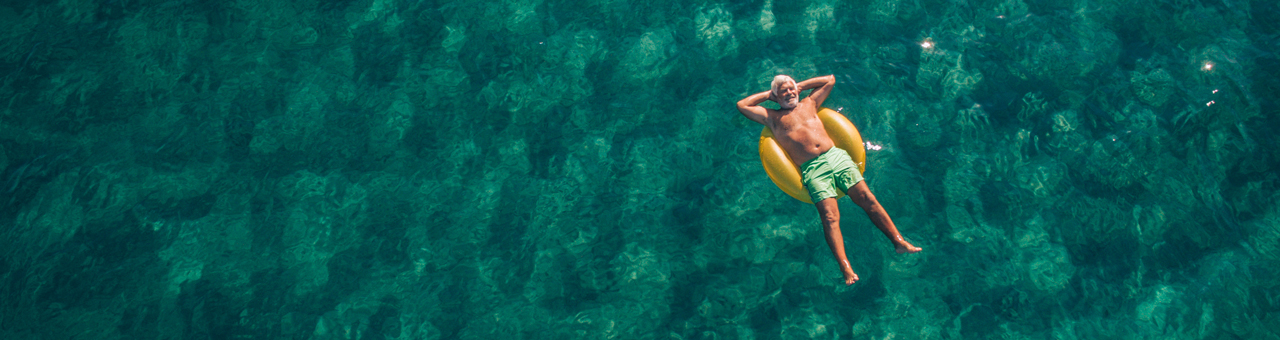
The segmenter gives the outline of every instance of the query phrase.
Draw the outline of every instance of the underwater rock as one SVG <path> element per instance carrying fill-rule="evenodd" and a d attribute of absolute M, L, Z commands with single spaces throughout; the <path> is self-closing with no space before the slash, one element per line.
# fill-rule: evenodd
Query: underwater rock
<path fill-rule="evenodd" d="M 1153 205 L 1145 206 L 1136 204 L 1133 208 L 1132 213 L 1137 234 L 1140 241 L 1144 246 L 1149 247 L 1164 242 L 1169 224 L 1169 216 L 1166 215 L 1163 205 Z"/>
<path fill-rule="evenodd" d="M 967 96 L 975 90 L 983 80 L 983 73 L 975 68 L 966 69 L 963 60 L 963 56 L 957 56 L 954 66 L 950 69 L 942 80 L 942 85 L 943 91 L 941 95 L 944 101 L 949 102 L 961 97 Z"/>
<path fill-rule="evenodd" d="M 1095 13 L 1084 13 L 1089 10 L 1102 11 L 1091 4 L 1085 5 L 1081 4 L 1075 11 L 1074 15 L 1070 17 L 1071 23 L 1070 29 L 1071 35 L 1076 38 L 1071 43 L 1079 48 L 1079 54 L 1075 60 L 1081 66 L 1080 73 L 1083 75 L 1097 69 L 1098 66 L 1116 63 L 1123 49 L 1119 37 L 1109 25 L 1107 19 L 1103 18 Z"/>
<path fill-rule="evenodd" d="M 761 30 L 765 33 L 772 33 L 775 25 L 776 27 L 776 19 L 773 10 L 773 0 L 765 0 L 764 4 L 761 10 L 758 22 Z"/>
<path fill-rule="evenodd" d="M 4 23 L 4 29 L 0 31 L 0 60 L 9 63 L 26 63 L 35 50 L 30 40 L 32 31 L 40 22 L 40 15 L 34 11 L 24 14 L 18 13 L 8 6 L 0 6 L 0 22 Z"/>
<path fill-rule="evenodd" d="M 546 44 L 549 51 L 541 56 L 546 64 L 559 65 L 572 76 L 579 77 L 587 76 L 586 69 L 591 65 L 604 59 L 608 51 L 602 38 L 603 33 L 593 29 L 575 30 L 566 27 L 547 39 Z"/>
<path fill-rule="evenodd" d="M 803 22 L 801 26 L 801 30 L 810 41 L 816 41 L 819 32 L 824 32 L 829 30 L 836 26 L 835 5 L 827 0 L 817 0 L 810 3 L 803 15 Z"/>
<path fill-rule="evenodd" d="M 612 268 L 613 277 L 619 285 L 616 294 L 621 298 L 634 301 L 643 306 L 646 312 L 659 315 L 668 313 L 669 307 L 668 300 L 672 283 L 671 278 L 675 264 L 670 261 L 668 254 L 651 250 L 637 243 L 630 243 L 609 263 Z M 660 319 L 653 319 L 649 322 L 655 322 Z"/>
<path fill-rule="evenodd" d="M 1092 142 L 1087 151 L 1086 167 L 1081 170 L 1089 178 L 1117 189 L 1123 188 L 1136 184 L 1147 186 L 1149 181 L 1162 169 L 1180 166 L 1183 162 L 1166 155 L 1164 144 L 1168 138 L 1164 130 L 1157 125 L 1157 118 L 1153 112 L 1140 104 L 1130 103 L 1117 116 L 1119 121 L 1124 124 L 1124 129 L 1105 135 L 1102 139 Z"/>
<path fill-rule="evenodd" d="M 736 258 L 741 258 L 756 264 L 766 263 L 774 260 L 775 256 L 795 246 L 797 241 L 804 239 L 811 229 L 805 228 L 804 222 L 772 216 L 766 221 L 753 228 L 742 230 L 729 245 L 731 254 Z"/>
<path fill-rule="evenodd" d="M 838 334 L 836 327 L 836 318 L 830 315 L 814 310 L 812 305 L 807 308 L 802 308 L 782 318 L 781 339 L 811 339 L 833 337 Z"/>
<path fill-rule="evenodd" d="M 182 65 L 178 64 L 180 60 L 170 56 L 191 53 L 187 51 L 173 51 L 175 46 L 195 46 L 196 42 L 187 42 L 176 36 L 176 30 L 170 29 L 178 23 L 164 21 L 177 19 L 167 15 L 154 16 L 139 12 L 136 17 L 124 21 L 115 34 L 119 39 L 119 47 L 124 56 L 115 73 L 128 89 L 144 93 L 165 89 L 171 89 L 175 87 L 182 73 Z"/>
<path fill-rule="evenodd" d="M 1084 70 L 1075 61 L 1076 57 L 1072 51 L 1072 47 L 1066 45 L 1047 34 L 1028 42 L 1024 53 L 1016 63 L 1010 64 L 1009 72 L 1023 79 L 1034 79 L 1066 85 L 1078 77 Z"/>
<path fill-rule="evenodd" d="M 994 16 L 998 18 L 1002 17 L 1011 19 L 1024 17 L 1030 14 L 1029 6 L 1023 0 L 1004 0 L 994 7 Z"/>
<path fill-rule="evenodd" d="M 937 145 L 942 138 L 943 132 L 939 123 L 936 112 L 940 111 L 935 104 L 935 109 L 925 110 L 921 112 L 916 112 L 917 117 L 914 120 L 907 122 L 905 139 L 912 146 L 925 149 L 931 148 Z"/>
<path fill-rule="evenodd" d="M 722 7 L 718 5 L 713 7 L 699 10 L 695 18 L 695 23 L 698 37 L 703 43 L 709 55 L 714 59 L 718 60 L 726 56 L 738 53 L 738 42 L 733 31 L 733 15 Z"/>
<path fill-rule="evenodd" d="M 947 222 L 951 229 L 951 234 L 947 235 L 953 240 L 961 243 L 977 245 L 986 245 L 992 249 L 983 249 L 984 252 L 989 251 L 999 246 L 1005 238 L 1002 231 L 989 226 L 978 220 L 965 209 L 957 206 L 948 206 L 945 211 Z"/>
<path fill-rule="evenodd" d="M 1138 304 L 1135 310 L 1135 315 L 1137 320 L 1151 323 L 1158 328 L 1165 328 L 1169 319 L 1175 319 L 1176 315 L 1170 315 L 1170 313 L 1176 313 L 1181 310 L 1187 310 L 1187 306 L 1182 306 L 1183 294 L 1173 286 L 1161 285 L 1151 289 L 1148 297 Z"/>
<path fill-rule="evenodd" d="M 542 35 L 542 21 L 546 16 L 538 15 L 537 8 L 542 5 L 540 1 L 517 0 L 505 3 L 507 12 L 503 17 L 508 31 L 519 36 L 538 36 Z"/>
<path fill-rule="evenodd" d="M 1072 263 L 1066 248 L 1060 245 L 1050 245 L 1046 244 L 1034 249 L 1023 249 L 1033 252 L 1034 255 L 1029 256 L 1030 262 L 1026 264 L 1027 275 L 1035 289 L 1045 294 L 1055 294 L 1067 287 L 1075 272 L 1075 267 Z"/>
<path fill-rule="evenodd" d="M 1165 145 L 1169 139 L 1168 133 L 1159 124 L 1159 117 L 1151 110 L 1131 103 L 1123 109 L 1125 129 L 1119 137 L 1127 141 L 1130 150 L 1140 158 L 1152 161 L 1163 156 L 1167 149 Z"/>
<path fill-rule="evenodd" d="M 388 109 L 374 113 L 370 118 L 372 125 L 369 135 L 369 153 L 373 156 L 389 156 L 395 154 L 406 136 L 413 127 L 413 117 L 415 112 L 412 101 L 408 97 L 407 93 L 398 93 Z"/>
<path fill-rule="evenodd" d="M 782 65 L 780 65 L 772 59 L 766 58 L 757 58 L 748 64 L 742 87 L 740 90 L 743 96 L 759 92 L 770 88 L 773 77 L 779 74 L 785 74 L 789 71 Z M 753 122 L 742 119 L 734 121 L 745 124 L 750 123 L 755 126 Z M 772 102 L 766 102 L 764 105 Z"/>
<path fill-rule="evenodd" d="M 1251 269 L 1255 271 L 1254 276 L 1257 285 L 1273 287 L 1280 284 L 1280 215 L 1276 214 L 1280 212 L 1280 206 L 1277 206 L 1265 217 L 1254 220 L 1254 231 L 1246 242 L 1256 254 L 1255 258 L 1257 261 Z"/>
<path fill-rule="evenodd" d="M 1103 244 L 1132 235 L 1136 230 L 1133 225 L 1131 210 L 1121 204 L 1117 204 L 1116 200 L 1085 195 L 1077 195 L 1070 199 L 1059 200 L 1055 208 L 1062 220 L 1072 222 L 1063 224 L 1065 227 L 1054 228 L 1057 237 L 1061 239 L 1061 243 L 1074 251 L 1078 247 L 1094 244 Z"/>
<path fill-rule="evenodd" d="M 775 34 L 774 28 L 777 24 L 777 19 L 773 12 L 773 0 L 765 0 L 757 16 L 751 16 L 738 20 L 734 25 L 738 33 L 735 35 L 740 38 L 743 43 L 748 43 L 771 37 Z"/>
<path fill-rule="evenodd" d="M 735 189 L 729 190 L 719 190 L 717 197 L 712 197 L 712 203 L 727 214 L 736 218 L 748 218 L 773 210 L 779 200 L 790 198 L 772 183 L 762 169 L 758 158 L 748 161 L 735 162 L 724 169 L 722 173 L 731 175 L 718 177 L 714 182 L 717 187 Z M 751 176 L 746 174 L 764 175 L 762 176 Z"/>
<path fill-rule="evenodd" d="M 674 66 L 673 57 L 678 47 L 674 40 L 674 35 L 665 28 L 657 28 L 646 32 L 638 38 L 629 50 L 623 55 L 619 65 L 623 77 L 629 79 L 638 85 L 643 84 L 666 75 Z"/>
<path fill-rule="evenodd" d="M 756 308 L 753 304 L 759 300 L 749 296 L 743 289 L 748 289 L 741 284 L 725 279 L 711 283 L 716 289 L 704 289 L 701 301 L 697 302 L 696 310 L 698 323 L 704 323 L 711 326 L 724 323 L 738 321 L 746 321 L 749 312 Z"/>
<path fill-rule="evenodd" d="M 971 106 L 957 111 L 953 120 L 956 130 L 960 131 L 962 145 L 974 145 L 975 143 L 986 139 L 986 134 L 990 129 L 990 122 L 988 114 L 981 105 L 976 103 Z"/>
<path fill-rule="evenodd" d="M 1131 73 L 1130 82 L 1132 90 L 1139 100 L 1148 105 L 1159 107 L 1165 104 L 1169 99 L 1175 86 L 1175 81 L 1169 73 L 1162 68 L 1158 68 L 1153 70 L 1137 70 Z"/>
<path fill-rule="evenodd" d="M 669 186 L 669 181 L 674 180 L 670 162 L 666 161 L 671 144 L 664 140 L 657 138 L 650 138 L 632 142 L 626 151 L 623 162 L 630 169 L 618 179 L 622 182 L 627 184 L 623 190 L 634 200 L 641 200 L 632 203 L 643 203 L 657 195 L 663 195 Z M 627 207 L 636 210 L 641 210 L 640 206 Z"/>
<path fill-rule="evenodd" d="M 1167 23 L 1173 29 L 1162 33 L 1170 36 L 1171 40 L 1181 45 L 1195 45 L 1209 40 L 1227 30 L 1239 28 L 1245 25 L 1237 21 L 1242 19 L 1239 14 L 1233 15 L 1237 11 L 1225 11 L 1216 7 L 1206 7 L 1205 4 L 1192 2 L 1180 3 L 1174 2 L 1171 20 Z M 1236 16 L 1235 20 L 1228 21 L 1224 16 Z"/>
<path fill-rule="evenodd" d="M 1051 131 L 1047 137 L 1050 150 L 1056 153 L 1059 160 L 1065 164 L 1078 164 L 1082 162 L 1086 151 L 1090 144 L 1083 133 L 1081 123 L 1076 110 L 1064 110 L 1051 115 Z"/>
<path fill-rule="evenodd" d="M 1018 166 L 1014 170 L 1015 183 L 1021 188 L 1028 191 L 1037 199 L 1047 199 L 1061 194 L 1065 191 L 1064 180 L 1068 178 L 1068 166 L 1049 157 L 1036 157 Z"/>
<path fill-rule="evenodd" d="M 466 31 L 466 25 L 455 23 L 445 26 L 445 36 L 440 43 L 444 51 L 450 54 L 455 55 L 461 50 L 466 43 L 467 36 Z"/>
<path fill-rule="evenodd" d="M 284 249 L 283 264 L 293 269 L 298 284 L 291 289 L 291 293 L 301 296 L 322 288 L 330 279 L 329 260 L 343 251 L 357 247 L 363 240 L 357 228 L 365 218 L 367 191 L 358 185 L 349 183 L 345 177 L 337 173 L 324 176 L 304 170 L 285 176 L 277 184 L 276 191 L 283 199 L 294 202 L 285 207 L 284 224 L 280 242 Z"/>
<path fill-rule="evenodd" d="M 333 96 L 327 91 L 330 87 L 310 82 L 303 84 L 290 94 L 286 99 L 287 108 L 284 114 L 264 119 L 255 124 L 254 136 L 250 143 L 250 151 L 259 154 L 266 154 L 273 153 L 281 149 L 292 151 L 300 151 L 311 145 L 317 139 L 325 121 L 325 112 L 324 107 L 330 103 Z"/>
<path fill-rule="evenodd" d="M 1125 188 L 1135 184 L 1140 184 L 1139 180 L 1147 175 L 1138 165 L 1139 160 L 1126 148 L 1117 145 L 1117 139 L 1113 136 L 1108 136 L 1103 140 L 1094 142 L 1087 152 L 1088 156 L 1086 165 L 1082 167 L 1089 179 L 1116 189 Z"/>
<path fill-rule="evenodd" d="M 868 16 L 871 20 L 879 22 L 878 25 L 888 24 L 897 25 L 901 25 L 905 23 L 909 23 L 916 19 L 921 12 L 920 3 L 916 2 L 906 2 L 894 0 L 876 0 L 868 6 Z"/>
<path fill-rule="evenodd" d="M 58 176 L 42 186 L 39 191 L 14 218 L 12 226 L 2 232 L 8 246 L 2 251 L 5 257 L 17 263 L 28 263 L 56 247 L 68 241 L 86 225 L 86 209 L 79 204 L 75 193 L 79 177 L 77 173 L 68 172 Z"/>
<path fill-rule="evenodd" d="M 665 301 L 639 301 L 618 299 L 607 304 L 601 304 L 597 307 L 581 311 L 573 315 L 564 324 L 564 331 L 569 334 L 562 338 L 592 338 L 609 339 L 626 338 L 638 334 L 669 334 L 669 330 L 661 327 L 670 314 L 669 308 Z"/>
<path fill-rule="evenodd" d="M 944 188 L 944 196 L 949 206 L 959 206 L 964 204 L 975 198 L 978 192 L 977 183 L 978 177 L 974 172 L 972 163 L 976 160 L 975 156 L 967 154 L 961 154 L 953 167 L 948 168 L 942 180 Z"/>
<path fill-rule="evenodd" d="M 518 126 L 530 126 L 544 123 L 549 116 L 555 112 L 555 108 L 565 107 L 578 102 L 592 94 L 594 86 L 582 76 L 576 76 L 557 72 L 549 74 L 509 73 L 489 82 L 479 93 L 490 109 L 508 113 L 511 124 Z"/>
<path fill-rule="evenodd" d="M 1019 121 L 1025 124 L 1035 122 L 1039 122 L 1043 119 L 1043 115 L 1049 111 L 1049 105 L 1044 99 L 1042 94 L 1038 92 L 1027 92 L 1021 100 L 1022 104 L 1017 116 Z"/>
<path fill-rule="evenodd" d="M 941 96 L 942 90 L 942 81 L 947 75 L 951 68 L 959 57 L 951 54 L 939 48 L 922 50 L 920 57 L 919 66 L 915 75 L 915 84 L 932 96 Z"/>
<path fill-rule="evenodd" d="M 532 268 L 528 278 L 524 283 L 522 295 L 527 301 L 535 305 L 547 305 L 565 298 L 569 290 L 566 285 L 566 280 L 570 278 L 568 271 L 572 268 L 571 263 L 562 249 L 555 247 L 547 247 L 541 244 L 535 253 L 532 263 Z"/>
<path fill-rule="evenodd" d="M 1194 329 L 1203 338 L 1210 337 L 1218 331 L 1226 332 L 1237 337 L 1246 338 L 1270 332 L 1257 321 L 1264 312 L 1260 311 L 1259 304 L 1270 303 L 1259 298 L 1258 293 L 1270 287 L 1259 283 L 1257 277 L 1274 277 L 1274 273 L 1267 267 L 1255 264 L 1257 257 L 1248 255 L 1238 250 L 1229 250 L 1206 255 L 1194 265 L 1196 272 L 1191 278 L 1185 289 L 1188 303 L 1199 308 L 1198 323 Z M 1190 308 L 1187 312 L 1194 313 L 1197 308 Z M 1255 274 L 1255 268 L 1263 271 Z M 1271 300 L 1269 294 L 1264 300 Z"/>

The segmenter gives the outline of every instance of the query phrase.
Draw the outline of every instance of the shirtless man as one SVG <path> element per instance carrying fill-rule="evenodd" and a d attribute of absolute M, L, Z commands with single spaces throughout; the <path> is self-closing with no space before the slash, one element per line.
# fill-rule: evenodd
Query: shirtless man
<path fill-rule="evenodd" d="M 801 171 L 803 182 L 817 208 L 822 222 L 827 243 L 841 268 L 847 286 L 858 280 L 847 259 L 839 226 L 839 211 L 836 199 L 837 190 L 845 191 L 852 200 L 865 211 L 870 219 L 889 239 L 895 246 L 897 253 L 914 253 L 922 250 L 903 239 L 888 215 L 864 182 L 861 174 L 845 150 L 835 147 L 818 116 L 817 111 L 830 93 L 836 79 L 830 75 L 810 79 L 797 83 L 789 76 L 777 75 L 772 82 L 771 90 L 751 95 L 739 101 L 736 106 L 744 116 L 771 129 L 777 142 Z M 758 105 L 767 100 L 777 102 L 782 108 L 778 110 L 766 108 Z M 807 98 L 799 99 L 800 91 L 815 89 Z"/>

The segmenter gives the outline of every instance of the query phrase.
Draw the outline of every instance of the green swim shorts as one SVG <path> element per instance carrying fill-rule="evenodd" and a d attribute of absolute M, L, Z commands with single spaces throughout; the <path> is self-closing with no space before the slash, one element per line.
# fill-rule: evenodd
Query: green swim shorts
<path fill-rule="evenodd" d="M 833 146 L 831 149 L 804 163 L 801 167 L 801 173 L 802 181 L 812 200 L 815 204 L 824 199 L 838 196 L 839 192 L 847 192 L 853 186 L 864 179 L 861 173 L 846 151 Z"/>

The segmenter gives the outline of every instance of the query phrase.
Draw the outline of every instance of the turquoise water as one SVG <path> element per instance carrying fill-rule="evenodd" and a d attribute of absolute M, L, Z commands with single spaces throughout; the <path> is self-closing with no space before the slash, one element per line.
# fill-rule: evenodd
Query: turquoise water
<path fill-rule="evenodd" d="M 0 313 L 1 339 L 870 339 L 1280 339 L 1280 139 L 1280 79 L 1280 6 L 1271 1 L 1110 0 L 685 2 L 681 1 L 193 1 L 70 1 L 0 3 Z M 838 82 L 828 102 L 859 126 L 868 144 L 867 182 L 906 237 L 925 251 L 900 256 L 850 201 L 841 200 L 844 241 L 860 281 L 846 288 L 824 241 L 815 208 L 787 197 L 768 180 L 755 153 L 759 127 L 734 110 L 734 101 L 762 90 L 778 72 L 801 79 L 834 73 Z"/>

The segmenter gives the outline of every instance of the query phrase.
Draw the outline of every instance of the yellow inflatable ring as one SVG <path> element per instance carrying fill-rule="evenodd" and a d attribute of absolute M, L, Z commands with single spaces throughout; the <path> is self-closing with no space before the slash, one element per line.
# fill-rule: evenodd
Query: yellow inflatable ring
<path fill-rule="evenodd" d="M 771 180 L 781 189 L 790 196 L 805 203 L 813 204 L 801 180 L 800 171 L 783 149 L 778 145 L 770 128 L 766 126 L 762 129 L 759 141 L 759 152 L 762 164 Z M 860 133 L 850 120 L 834 110 L 823 107 L 816 113 L 822 122 L 827 133 L 832 139 L 835 146 L 847 151 L 852 159 L 857 164 L 859 172 L 865 172 L 865 148 Z M 844 197 L 845 193 L 841 192 L 837 198 Z"/>

